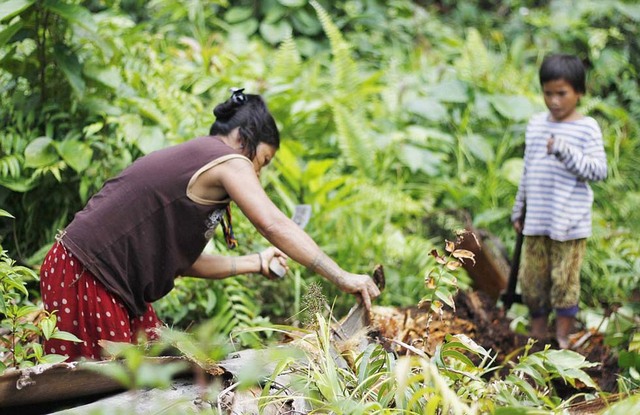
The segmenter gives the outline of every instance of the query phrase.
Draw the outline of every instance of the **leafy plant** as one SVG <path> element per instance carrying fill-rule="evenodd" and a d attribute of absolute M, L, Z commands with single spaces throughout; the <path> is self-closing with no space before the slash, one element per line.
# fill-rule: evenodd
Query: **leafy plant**
<path fill-rule="evenodd" d="M 468 231 L 458 231 L 456 242 L 446 241 L 445 247 L 448 257 L 441 255 L 435 249 L 431 251 L 431 255 L 435 258 L 436 262 L 440 267 L 432 269 L 425 275 L 425 283 L 426 293 L 420 302 L 419 307 L 423 308 L 427 308 L 431 311 L 441 316 L 445 305 L 455 310 L 454 296 L 458 289 L 456 277 L 451 272 L 456 270 L 463 266 L 462 261 L 469 260 L 475 264 L 475 254 L 465 249 L 458 248 L 465 238 L 470 237 L 477 238 L 474 234 Z"/>
<path fill-rule="evenodd" d="M 0 373 L 9 368 L 22 368 L 44 363 L 55 363 L 64 361 L 67 357 L 56 354 L 45 354 L 41 343 L 43 339 L 58 339 L 72 341 L 81 341 L 75 336 L 56 328 L 57 316 L 53 313 L 43 312 L 40 307 L 33 304 L 28 298 L 29 293 L 26 287 L 28 281 L 37 279 L 36 272 L 26 267 L 17 265 L 0 244 Z M 0 216 L 10 215 L 5 211 L 0 210 Z"/>
<path fill-rule="evenodd" d="M 341 414 L 381 414 L 390 412 L 439 414 L 444 413 L 470 414 L 493 413 L 527 413 L 534 408 L 552 411 L 562 409 L 562 401 L 558 399 L 553 385 L 555 381 L 563 381 L 575 386 L 578 381 L 591 387 L 598 388 L 584 370 L 595 365 L 586 361 L 583 356 L 568 350 L 544 350 L 529 355 L 530 343 L 525 349 L 518 363 L 509 368 L 494 365 L 497 357 L 464 335 L 450 335 L 437 348 L 434 356 L 429 356 L 420 349 L 405 344 L 409 355 L 397 357 L 378 344 L 371 344 L 354 358 L 352 349 L 333 341 L 330 328 L 323 316 L 318 315 L 318 326 L 313 336 L 305 336 L 293 344 L 305 351 L 307 358 L 303 360 L 281 359 L 266 385 L 271 385 L 271 394 L 264 393 L 260 398 L 261 407 L 290 399 L 292 395 L 303 399 L 314 411 Z M 273 390 L 277 379 L 286 373 L 292 381 Z M 504 378 L 497 377 L 503 368 L 508 371 Z"/>

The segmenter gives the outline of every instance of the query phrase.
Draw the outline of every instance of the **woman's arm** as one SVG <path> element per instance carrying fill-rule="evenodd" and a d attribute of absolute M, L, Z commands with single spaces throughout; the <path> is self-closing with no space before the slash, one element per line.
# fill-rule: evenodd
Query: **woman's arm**
<path fill-rule="evenodd" d="M 210 279 L 221 279 L 237 275 L 251 273 L 258 273 L 269 277 L 268 265 L 272 258 L 277 258 L 282 266 L 288 269 L 286 262 L 287 256 L 276 248 L 270 247 L 260 252 L 241 256 L 222 256 L 218 255 L 202 254 L 195 262 L 184 274 L 194 277 Z"/>
<path fill-rule="evenodd" d="M 345 271 L 320 249 L 313 239 L 282 212 L 276 206 L 265 193 L 253 168 L 250 164 L 240 160 L 230 160 L 214 168 L 215 181 L 219 183 L 261 234 L 270 242 L 281 250 L 296 262 L 319 274 L 333 283 L 344 292 L 360 295 L 366 307 L 370 309 L 371 299 L 379 296 L 379 289 L 368 275 L 350 273 Z"/>

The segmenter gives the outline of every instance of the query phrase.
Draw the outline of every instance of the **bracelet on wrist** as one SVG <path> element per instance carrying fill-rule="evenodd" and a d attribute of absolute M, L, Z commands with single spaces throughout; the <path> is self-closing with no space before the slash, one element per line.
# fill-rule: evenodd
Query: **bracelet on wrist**
<path fill-rule="evenodd" d="M 259 258 L 259 273 L 263 274 L 263 264 L 262 257 L 260 252 L 257 252 L 257 254 Z"/>

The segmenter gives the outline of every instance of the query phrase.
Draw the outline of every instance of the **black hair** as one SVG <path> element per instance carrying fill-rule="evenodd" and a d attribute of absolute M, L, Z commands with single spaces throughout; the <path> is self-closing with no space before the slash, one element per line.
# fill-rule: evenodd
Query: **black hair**
<path fill-rule="evenodd" d="M 278 149 L 280 144 L 280 135 L 274 119 L 269 111 L 265 102 L 261 96 L 252 94 L 245 94 L 241 90 L 234 90 L 232 96 L 226 101 L 216 106 L 213 111 L 216 118 L 210 129 L 210 135 L 226 135 L 239 126 L 239 133 L 242 144 L 247 150 L 250 160 L 255 156 L 257 147 L 261 141 Z"/>
<path fill-rule="evenodd" d="M 542 87 L 546 82 L 563 79 L 572 86 L 576 92 L 584 94 L 586 91 L 586 73 L 585 68 L 582 62 L 577 56 L 565 54 L 553 54 L 548 56 L 544 59 L 539 71 L 539 80 Z"/>

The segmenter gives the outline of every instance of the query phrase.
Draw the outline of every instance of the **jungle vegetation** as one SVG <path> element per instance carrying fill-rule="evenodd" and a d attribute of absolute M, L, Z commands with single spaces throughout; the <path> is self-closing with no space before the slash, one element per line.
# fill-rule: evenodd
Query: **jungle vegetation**
<path fill-rule="evenodd" d="M 356 0 L 237 0 L 10 0 L 0 3 L 0 223 L 2 315 L 22 313 L 8 305 L 38 306 L 37 269 L 57 233 L 106 181 L 143 154 L 205 134 L 213 120 L 212 109 L 236 86 L 264 96 L 277 121 L 283 138 L 280 152 L 262 178 L 265 189 L 281 209 L 289 214 L 297 203 L 311 204 L 314 212 L 306 231 L 346 269 L 369 274 L 378 262 L 385 265 L 387 286 L 377 304 L 395 306 L 416 305 L 425 295 L 425 276 L 439 266 L 431 252 L 470 222 L 496 236 L 510 253 L 516 237 L 508 219 L 522 168 L 524 129 L 529 116 L 544 109 L 536 72 L 545 54 L 560 51 L 579 55 L 588 68 L 588 93 L 581 101 L 581 111 L 596 118 L 602 127 L 609 165 L 608 179 L 592 185 L 595 195 L 593 231 L 582 272 L 581 318 L 585 321 L 604 321 L 610 345 L 620 351 L 624 390 L 636 390 L 639 380 L 638 290 L 640 278 L 640 215 L 639 134 L 640 106 L 640 5 L 630 0 L 551 0 L 462 1 Z M 245 276 L 214 283 L 181 278 L 175 290 L 156 305 L 161 318 L 177 329 L 214 317 L 225 323 L 216 327 L 220 334 L 279 322 L 296 323 L 308 309 L 304 296 L 310 285 L 318 283 L 336 314 L 343 315 L 354 301 L 295 264 L 288 278 L 276 282 Z M 268 244 L 239 213 L 234 222 L 241 246 L 232 255 L 254 251 Z M 452 412 L 477 411 L 469 384 L 465 395 L 436 387 L 428 391 L 443 398 Z M 383 393 L 372 401 L 360 391 L 350 396 L 354 402 L 367 400 L 370 411 L 382 411 L 392 398 Z M 407 411 L 421 402 L 402 401 L 398 387 L 367 376 L 371 383 L 381 382 Z M 269 336 L 255 333 L 241 337 L 249 347 L 267 341 Z M 365 357 L 378 368 L 388 360 L 378 349 Z M 211 251 L 227 252 L 221 236 L 211 241 Z M 35 348 L 25 362 L 46 359 Z M 421 381 L 437 377 L 425 365 Z M 458 286 L 465 290 L 471 281 L 459 274 Z M 513 405 L 502 391 L 496 405 Z M 50 326 L 39 335 L 56 333 Z M 549 409 L 559 403 L 544 401 Z M 487 389 L 481 399 L 491 400 Z"/>

